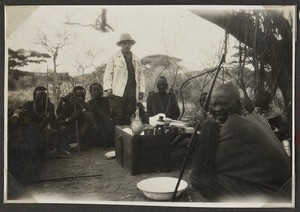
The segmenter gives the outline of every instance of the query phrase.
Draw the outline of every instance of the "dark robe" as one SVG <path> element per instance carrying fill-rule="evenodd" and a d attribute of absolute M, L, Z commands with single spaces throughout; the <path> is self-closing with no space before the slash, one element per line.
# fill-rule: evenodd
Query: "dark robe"
<path fill-rule="evenodd" d="M 34 107 L 34 101 L 27 101 L 22 107 L 22 111 L 23 119 L 25 119 L 27 123 L 26 131 L 27 131 L 28 138 L 27 138 L 29 146 L 31 146 L 32 149 L 37 158 L 41 158 L 46 152 L 46 142 L 48 142 L 47 147 L 50 143 L 50 137 L 49 130 L 47 133 L 46 130 L 47 125 L 44 124 L 43 121 L 46 116 L 44 112 L 40 114 L 38 114 Z M 47 113 L 52 115 L 50 123 L 52 129 L 56 127 L 55 116 L 55 109 L 54 105 L 50 102 L 48 105 L 47 109 Z"/>
<path fill-rule="evenodd" d="M 149 93 L 147 100 L 147 112 L 150 117 L 153 116 L 154 116 L 160 113 L 163 113 L 167 115 L 167 117 L 173 119 L 177 119 L 180 115 L 180 110 L 179 108 L 177 99 L 175 95 L 173 94 L 167 93 L 163 94 L 159 94 L 159 92 L 155 92 L 150 94 Z M 168 102 L 170 102 L 170 111 L 168 115 L 165 113 L 167 113 Z"/>
<path fill-rule="evenodd" d="M 198 190 L 201 194 L 209 200 L 214 201 L 224 198 L 236 197 L 240 198 L 247 197 L 268 197 L 272 196 L 281 189 L 284 184 L 288 182 L 291 176 L 290 161 L 283 147 L 274 134 L 268 127 L 263 127 L 255 122 L 238 115 L 234 114 L 229 116 L 226 122 L 221 128 L 215 143 L 215 147 L 210 150 L 208 154 L 212 157 L 213 165 L 209 167 L 208 171 L 203 168 L 203 164 L 210 164 L 205 158 L 201 157 L 201 151 L 207 142 L 199 140 L 196 149 L 192 170 L 190 174 L 190 181 L 193 187 Z M 201 133 L 206 135 L 206 132 Z M 208 143 L 214 142 L 213 140 Z"/>
<path fill-rule="evenodd" d="M 63 139 L 69 139 L 69 143 L 75 143 L 77 142 L 76 127 L 76 121 L 77 119 L 78 128 L 78 132 L 80 141 L 80 145 L 84 147 L 88 146 L 89 139 L 88 141 L 89 136 L 86 134 L 90 132 L 87 129 L 91 126 L 87 121 L 84 116 L 83 112 L 82 111 L 78 118 L 71 121 L 66 122 L 62 124 L 65 128 L 65 130 L 61 130 L 62 135 Z M 58 121 L 64 120 L 71 117 L 73 113 L 75 110 L 74 105 L 72 105 L 68 102 L 67 102 L 62 105 L 59 105 L 56 111 L 58 116 Z M 92 112 L 90 105 L 86 102 L 85 103 L 84 101 L 83 106 L 88 113 L 93 117 Z M 81 110 L 78 108 L 76 108 L 76 110 Z"/>
<path fill-rule="evenodd" d="M 113 146 L 113 122 L 111 118 L 111 114 L 109 102 L 109 99 L 105 97 L 101 97 L 100 99 L 92 99 L 88 101 L 89 106 L 90 105 L 94 118 L 96 125 L 90 129 L 91 131 L 90 135 L 91 135 L 90 141 L 91 140 L 93 144 L 103 147 Z"/>

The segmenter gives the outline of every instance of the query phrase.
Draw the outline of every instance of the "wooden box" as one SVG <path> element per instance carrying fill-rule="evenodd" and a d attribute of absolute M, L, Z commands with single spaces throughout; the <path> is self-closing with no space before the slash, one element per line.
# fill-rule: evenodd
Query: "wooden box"
<path fill-rule="evenodd" d="M 129 133 L 122 130 L 124 128 L 129 126 L 115 126 L 115 140 L 116 158 L 118 162 L 124 167 L 130 170 L 132 175 L 143 173 L 159 172 L 169 172 L 171 164 L 170 160 L 171 156 L 171 140 L 169 135 L 133 135 Z"/>

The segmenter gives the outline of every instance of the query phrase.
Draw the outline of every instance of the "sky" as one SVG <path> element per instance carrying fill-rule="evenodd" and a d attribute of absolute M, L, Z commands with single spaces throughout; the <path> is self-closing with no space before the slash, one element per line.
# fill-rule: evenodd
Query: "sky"
<path fill-rule="evenodd" d="M 148 55 L 159 54 L 164 54 L 182 59 L 180 65 L 184 66 L 187 70 L 201 70 L 216 66 L 222 53 L 221 48 L 223 44 L 225 33 L 223 29 L 197 16 L 188 10 L 191 9 L 183 6 L 41 6 L 31 10 L 22 18 L 19 13 L 13 13 L 6 18 L 7 37 L 6 46 L 14 50 L 20 49 L 33 50 L 43 52 L 47 52 L 43 46 L 37 44 L 38 37 L 41 33 L 45 33 L 51 38 L 55 39 L 55 34 L 62 32 L 66 29 L 67 33 L 72 34 L 74 42 L 66 46 L 59 51 L 58 60 L 58 72 L 69 72 L 70 75 L 75 76 L 81 74 L 76 68 L 80 65 L 87 66 L 91 60 L 87 53 L 90 51 L 97 55 L 94 60 L 94 65 L 98 66 L 107 61 L 109 56 L 120 50 L 116 43 L 122 33 L 129 33 L 136 40 L 136 44 L 131 49 L 140 59 Z M 91 27 L 84 27 L 64 24 L 68 17 L 69 21 L 84 24 L 93 24 L 103 8 L 107 9 L 107 21 L 115 30 L 114 32 L 104 33 L 98 31 Z M 45 72 L 48 64 L 49 69 L 53 69 L 53 65 L 50 58 L 47 63 L 39 64 L 35 64 L 22 68 L 22 70 L 37 72 Z M 228 51 L 232 53 L 232 47 L 236 42 L 235 38 L 230 37 Z M 17 27 L 13 29 L 8 29 L 12 23 L 17 23 Z M 94 71 L 93 66 L 83 72 L 88 73 Z M 198 8 L 193 5 L 193 9 Z"/>

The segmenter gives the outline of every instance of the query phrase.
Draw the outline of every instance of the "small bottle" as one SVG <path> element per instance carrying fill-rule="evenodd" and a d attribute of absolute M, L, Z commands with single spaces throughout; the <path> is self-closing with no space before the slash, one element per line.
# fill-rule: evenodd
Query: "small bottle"
<path fill-rule="evenodd" d="M 163 116 L 159 116 L 159 119 L 157 120 L 156 131 L 156 135 L 160 135 L 164 134 L 164 123 Z"/>

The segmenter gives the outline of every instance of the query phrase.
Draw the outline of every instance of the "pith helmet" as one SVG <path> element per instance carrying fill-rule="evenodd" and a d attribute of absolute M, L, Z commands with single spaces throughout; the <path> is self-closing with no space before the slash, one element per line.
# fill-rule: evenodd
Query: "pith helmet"
<path fill-rule="evenodd" d="M 120 46 L 121 43 L 125 41 L 130 41 L 132 44 L 133 46 L 136 42 L 136 41 L 132 39 L 131 35 L 127 33 L 122 33 L 124 34 L 121 34 L 119 41 L 115 44 L 118 46 Z"/>

